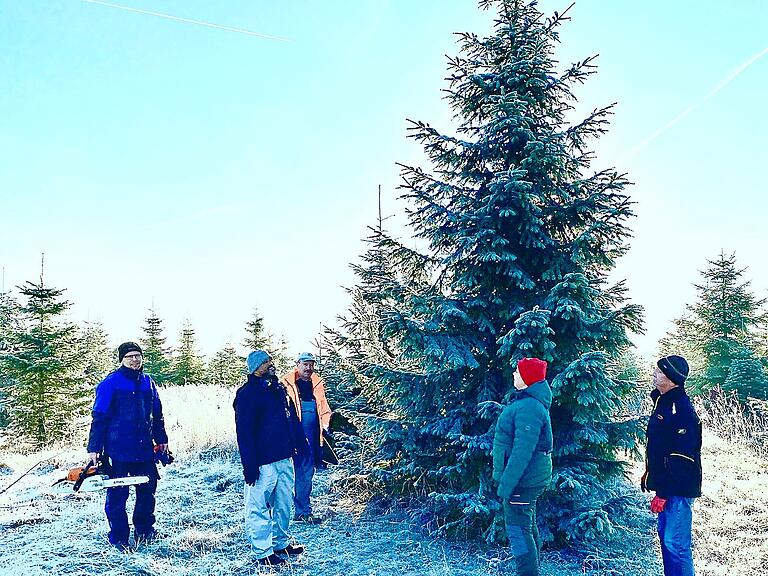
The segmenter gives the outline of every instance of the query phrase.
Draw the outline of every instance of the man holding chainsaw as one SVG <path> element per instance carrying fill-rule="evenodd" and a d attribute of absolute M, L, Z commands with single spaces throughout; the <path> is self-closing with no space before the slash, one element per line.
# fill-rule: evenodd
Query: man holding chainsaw
<path fill-rule="evenodd" d="M 151 378 L 143 372 L 143 354 L 139 345 L 133 342 L 125 342 L 118 347 L 118 355 L 121 365 L 97 385 L 92 413 L 91 427 L 87 446 L 89 462 L 95 465 L 106 464 L 112 477 L 144 476 L 149 478 L 148 482 L 136 485 L 136 500 L 133 517 L 135 544 L 153 540 L 157 535 L 154 527 L 155 493 L 159 477 L 155 463 L 156 456 L 168 457 L 168 438 L 165 430 L 162 407 L 155 384 Z M 129 486 L 107 488 L 105 511 L 109 525 L 109 543 L 123 551 L 128 550 L 130 533 L 126 508 L 126 503 L 129 493 Z"/>

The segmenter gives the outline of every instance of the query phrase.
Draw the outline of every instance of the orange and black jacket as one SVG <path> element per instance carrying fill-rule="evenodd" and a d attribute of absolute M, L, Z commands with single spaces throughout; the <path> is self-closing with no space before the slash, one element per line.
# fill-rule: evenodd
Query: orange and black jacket
<path fill-rule="evenodd" d="M 314 372 L 311 377 L 311 381 L 313 389 L 313 395 L 317 406 L 319 427 L 327 430 L 329 426 L 332 413 L 328 402 L 326 396 L 324 380 Z M 301 419 L 301 407 L 299 391 L 296 382 L 298 378 L 298 373 L 295 369 L 281 377 L 281 382 L 286 388 L 288 396 L 296 409 L 299 419 Z M 320 430 L 318 430 L 321 444 L 324 442 L 323 436 Z"/>
<path fill-rule="evenodd" d="M 644 477 L 644 488 L 656 492 L 657 496 L 664 498 L 675 496 L 692 498 L 701 496 L 702 473 L 701 456 L 702 432 L 701 422 L 692 405 L 683 387 L 677 387 L 662 395 L 655 389 L 651 394 L 654 406 L 647 428 L 646 473 Z"/>

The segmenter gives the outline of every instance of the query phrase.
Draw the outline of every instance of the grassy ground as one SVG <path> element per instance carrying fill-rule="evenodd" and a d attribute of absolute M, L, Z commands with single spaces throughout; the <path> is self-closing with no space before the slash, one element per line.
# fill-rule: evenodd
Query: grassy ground
<path fill-rule="evenodd" d="M 179 461 L 165 470 L 158 491 L 158 528 L 165 537 L 126 555 L 107 546 L 102 493 L 63 496 L 51 494 L 47 488 L 71 466 L 81 463 L 84 450 L 73 447 L 35 455 L 0 454 L 0 491 L 36 462 L 59 451 L 58 455 L 37 468 L 0 496 L 0 533 L 2 537 L 1 576 L 76 575 L 82 574 L 167 576 L 176 575 L 247 575 L 272 573 L 256 565 L 243 534 L 242 475 L 234 445 L 230 391 L 194 388 L 164 391 L 169 432 Z M 338 490 L 356 483 L 339 483 L 347 471 L 339 467 L 318 475 L 314 499 L 316 512 L 327 519 L 320 526 L 292 525 L 294 538 L 307 546 L 307 553 L 280 572 L 293 575 L 354 576 L 439 576 L 499 575 L 508 555 L 504 549 L 432 538 L 407 522 L 399 511 L 373 505 L 361 492 Z M 694 519 L 695 562 L 698 576 L 741 575 L 759 576 L 768 573 L 768 470 L 764 456 L 747 439 L 757 431 L 720 414 L 706 419 L 704 443 L 704 496 L 697 501 Z M 616 542 L 599 544 L 587 558 L 552 552 L 543 554 L 541 575 L 648 576 L 661 574 L 653 516 L 647 510 L 648 496 L 640 494 L 630 484 L 626 493 L 632 502 Z M 632 474 L 635 487 L 642 469 L 638 462 Z"/>

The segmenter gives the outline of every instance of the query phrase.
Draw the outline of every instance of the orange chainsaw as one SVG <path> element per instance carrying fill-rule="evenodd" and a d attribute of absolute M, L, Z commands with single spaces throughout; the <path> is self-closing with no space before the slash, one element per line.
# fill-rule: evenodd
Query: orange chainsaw
<path fill-rule="evenodd" d="M 149 476 L 136 476 L 113 478 L 109 476 L 109 466 L 100 461 L 96 467 L 89 461 L 84 467 L 76 467 L 69 470 L 66 477 L 58 480 L 51 487 L 52 492 L 62 494 L 77 492 L 90 492 L 115 487 L 137 485 L 149 482 Z"/>

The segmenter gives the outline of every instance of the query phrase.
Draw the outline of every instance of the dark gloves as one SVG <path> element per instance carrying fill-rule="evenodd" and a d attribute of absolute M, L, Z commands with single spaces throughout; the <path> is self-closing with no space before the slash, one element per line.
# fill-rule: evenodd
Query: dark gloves
<path fill-rule="evenodd" d="M 171 451 L 168 449 L 163 450 L 159 444 L 154 447 L 154 463 L 160 463 L 164 466 L 174 463 L 175 459 Z"/>
<path fill-rule="evenodd" d="M 333 440 L 333 433 L 328 429 L 323 429 L 322 432 L 323 438 L 330 442 L 334 441 Z"/>
<path fill-rule="evenodd" d="M 244 473 L 245 483 L 250 486 L 254 486 L 256 482 L 259 478 L 259 467 L 254 468 L 256 469 L 248 470 L 244 469 Z"/>
<path fill-rule="evenodd" d="M 663 512 L 666 504 L 667 500 L 656 495 L 651 501 L 650 508 L 653 513 L 658 513 Z"/>

